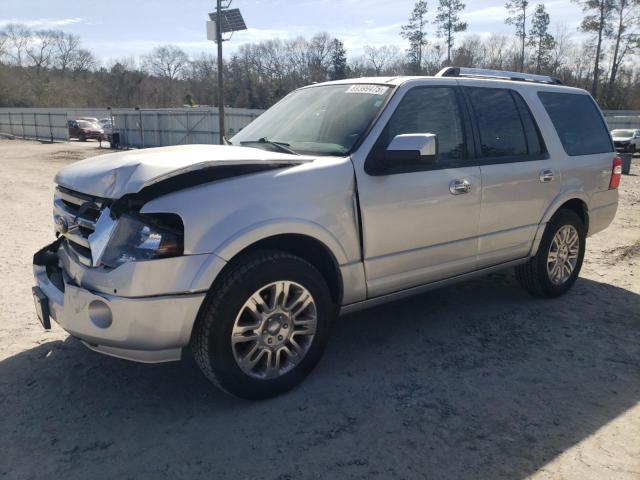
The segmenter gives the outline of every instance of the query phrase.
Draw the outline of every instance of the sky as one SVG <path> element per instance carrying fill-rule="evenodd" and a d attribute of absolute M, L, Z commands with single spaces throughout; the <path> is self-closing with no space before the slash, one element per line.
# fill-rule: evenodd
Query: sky
<path fill-rule="evenodd" d="M 0 28 L 11 22 L 22 23 L 34 28 L 50 28 L 63 30 L 80 36 L 84 47 L 90 49 L 102 60 L 141 55 L 157 46 L 169 43 L 178 45 L 192 55 L 201 52 L 215 53 L 215 44 L 206 40 L 205 24 L 208 12 L 215 8 L 215 0 L 114 0 L 89 2 L 66 0 L 0 0 Z M 235 33 L 231 41 L 224 43 L 226 57 L 242 44 L 276 38 L 309 37 L 317 32 L 325 31 L 345 42 L 349 57 L 358 56 L 365 45 L 393 44 L 406 49 L 406 43 L 399 35 L 401 25 L 406 22 L 415 0 L 233 0 L 232 8 L 240 8 L 249 30 Z M 462 17 L 469 25 L 468 33 L 487 35 L 494 33 L 511 33 L 513 28 L 503 22 L 507 14 L 502 0 L 466 0 L 467 7 Z M 577 32 L 582 13 L 579 6 L 569 0 L 543 1 L 551 17 L 552 25 L 563 25 L 571 32 Z M 429 18 L 434 16 L 438 0 L 428 0 Z M 435 27 L 430 25 L 431 34 L 435 32 Z"/>

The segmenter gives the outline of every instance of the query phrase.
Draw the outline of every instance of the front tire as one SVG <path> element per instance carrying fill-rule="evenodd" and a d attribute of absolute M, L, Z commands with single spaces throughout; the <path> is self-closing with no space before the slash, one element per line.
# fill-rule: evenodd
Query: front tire
<path fill-rule="evenodd" d="M 557 297 L 567 292 L 575 282 L 579 274 L 584 258 L 586 242 L 586 228 L 581 218 L 573 211 L 564 209 L 557 212 L 547 225 L 541 243 L 535 256 L 526 263 L 516 267 L 516 277 L 520 284 L 531 294 L 542 297 Z"/>
<path fill-rule="evenodd" d="M 325 280 L 315 267 L 301 258 L 280 251 L 259 251 L 241 257 L 228 266 L 207 296 L 194 327 L 191 344 L 195 360 L 207 378 L 227 393 L 246 399 L 264 399 L 284 393 L 299 384 L 311 371 L 319 361 L 327 343 L 330 327 L 336 314 L 336 309 Z"/>

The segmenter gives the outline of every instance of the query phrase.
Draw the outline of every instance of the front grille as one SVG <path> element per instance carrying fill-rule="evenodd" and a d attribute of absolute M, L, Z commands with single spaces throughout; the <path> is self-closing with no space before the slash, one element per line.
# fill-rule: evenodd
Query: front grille
<path fill-rule="evenodd" d="M 104 206 L 104 199 L 91 196 L 59 186 L 56 190 L 54 200 L 54 216 L 64 218 L 67 226 L 67 231 L 60 232 L 65 238 L 67 249 L 76 259 L 85 265 L 92 266 L 92 261 L 89 237 L 95 230 L 95 224 Z"/>

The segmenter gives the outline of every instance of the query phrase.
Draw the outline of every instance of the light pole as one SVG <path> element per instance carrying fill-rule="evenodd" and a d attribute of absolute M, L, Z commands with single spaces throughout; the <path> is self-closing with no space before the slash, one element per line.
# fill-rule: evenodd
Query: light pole
<path fill-rule="evenodd" d="M 219 120 L 219 137 L 220 145 L 224 143 L 225 126 L 224 123 L 224 95 L 223 72 L 222 45 L 222 28 L 219 28 L 220 23 L 219 21 L 216 30 L 217 52 L 218 58 L 217 57 L 218 78 L 218 98 Z M 216 10 L 218 19 L 221 19 L 221 15 L 222 9 L 221 0 L 217 0 Z"/>
<path fill-rule="evenodd" d="M 224 143 L 225 128 L 224 121 L 224 88 L 223 69 L 222 42 L 231 38 L 223 39 L 223 33 L 232 33 L 247 28 L 239 9 L 229 9 L 232 0 L 229 0 L 227 4 L 223 6 L 221 0 L 216 0 L 216 11 L 209 14 L 210 20 L 207 24 L 207 39 L 217 42 L 217 61 L 219 125 L 219 140 L 220 144 Z"/>

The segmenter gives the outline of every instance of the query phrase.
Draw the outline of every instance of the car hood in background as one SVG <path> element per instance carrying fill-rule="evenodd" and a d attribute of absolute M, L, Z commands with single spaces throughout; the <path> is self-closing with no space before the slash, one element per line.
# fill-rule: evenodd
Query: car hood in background
<path fill-rule="evenodd" d="M 102 155 L 80 161 L 60 170 L 55 178 L 55 184 L 93 196 L 116 199 L 126 194 L 136 193 L 146 187 L 167 179 L 186 173 L 219 166 L 238 165 L 262 165 L 269 166 L 278 165 L 285 166 L 296 165 L 313 161 L 313 157 L 300 156 L 245 147 L 208 145 L 186 145 L 135 150 Z"/>

